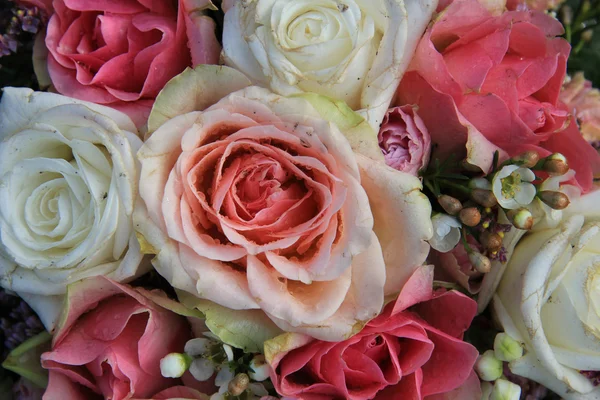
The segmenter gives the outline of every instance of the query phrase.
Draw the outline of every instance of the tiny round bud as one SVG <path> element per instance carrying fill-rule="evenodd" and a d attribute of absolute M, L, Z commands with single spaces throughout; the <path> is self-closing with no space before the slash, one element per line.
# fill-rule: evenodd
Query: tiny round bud
<path fill-rule="evenodd" d="M 250 382 L 250 379 L 248 375 L 244 373 L 240 373 L 235 376 L 230 382 L 228 386 L 228 393 L 233 396 L 240 396 L 247 389 Z"/>
<path fill-rule="evenodd" d="M 463 207 L 461 202 L 457 199 L 451 196 L 447 195 L 440 195 L 438 198 L 438 202 L 443 209 L 450 215 L 456 215 L 461 211 Z"/>
<path fill-rule="evenodd" d="M 523 356 L 523 348 L 520 343 L 510 337 L 510 336 L 503 332 L 496 334 L 494 342 L 494 351 L 495 357 L 502 361 L 510 362 L 518 359 Z"/>
<path fill-rule="evenodd" d="M 533 151 L 527 151 L 512 159 L 514 162 L 519 165 L 526 168 L 531 168 L 535 166 L 538 162 L 540 158 L 539 154 L 537 152 Z"/>
<path fill-rule="evenodd" d="M 474 368 L 481 380 L 486 381 L 494 381 L 498 379 L 502 376 L 503 372 L 503 365 L 502 361 L 496 358 L 493 350 L 487 350 L 486 352 L 479 356 Z"/>
<path fill-rule="evenodd" d="M 473 227 L 479 224 L 481 220 L 481 214 L 477 208 L 473 207 L 469 207 L 461 210 L 459 214 L 459 218 L 462 223 L 470 227 Z"/>
<path fill-rule="evenodd" d="M 592 40 L 593 34 L 593 30 L 591 29 L 586 29 L 588 30 L 584 30 L 581 35 L 581 40 L 585 42 L 589 42 Z"/>
<path fill-rule="evenodd" d="M 534 224 L 533 217 L 530 211 L 524 208 L 515 210 L 511 210 L 507 213 L 507 217 L 516 228 L 524 230 L 530 230 Z"/>
<path fill-rule="evenodd" d="M 491 268 L 491 262 L 489 258 L 478 252 L 472 252 L 468 254 L 469 260 L 473 266 L 478 272 L 482 273 L 486 273 L 490 272 Z"/>
<path fill-rule="evenodd" d="M 192 361 L 192 358 L 185 354 L 175 353 L 171 353 L 166 356 L 160 360 L 160 367 L 161 375 L 166 378 L 178 378 L 182 376 L 188 369 Z"/>
<path fill-rule="evenodd" d="M 567 195 L 561 192 L 555 191 L 543 191 L 539 193 L 539 198 L 546 204 L 550 207 L 556 210 L 561 210 L 566 208 L 571 203 Z"/>
<path fill-rule="evenodd" d="M 497 233 L 490 232 L 485 230 L 480 237 L 480 243 L 488 250 L 492 252 L 497 252 L 502 246 L 502 237 Z"/>
<path fill-rule="evenodd" d="M 471 199 L 481 206 L 486 207 L 495 207 L 498 203 L 496 198 L 491 190 L 479 189 L 473 189 L 471 193 Z"/>
<path fill-rule="evenodd" d="M 550 176 L 560 176 L 566 174 L 569 170 L 569 166 L 567 160 L 565 156 L 559 153 L 555 153 L 547 157 L 543 165 L 543 170 L 547 172 Z"/>
<path fill-rule="evenodd" d="M 251 361 L 249 367 L 254 372 L 249 372 L 249 376 L 253 381 L 261 382 L 269 378 L 269 367 L 263 355 L 256 355 Z"/>
<path fill-rule="evenodd" d="M 499 379 L 495 382 L 490 396 L 490 400 L 519 400 L 521 395 L 521 387 L 507 380 L 503 379 Z"/>
<path fill-rule="evenodd" d="M 484 178 L 474 178 L 469 181 L 468 186 L 469 188 L 474 189 L 481 189 L 490 190 L 492 187 L 491 183 L 486 179 Z"/>

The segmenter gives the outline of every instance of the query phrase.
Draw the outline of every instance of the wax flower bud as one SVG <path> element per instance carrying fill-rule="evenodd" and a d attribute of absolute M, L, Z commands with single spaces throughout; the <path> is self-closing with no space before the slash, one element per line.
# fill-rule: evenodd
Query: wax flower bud
<path fill-rule="evenodd" d="M 553 209 L 557 210 L 561 210 L 566 208 L 571 203 L 567 195 L 561 192 L 555 191 L 541 191 L 538 195 L 541 200 L 547 205 Z"/>
<path fill-rule="evenodd" d="M 491 268 L 491 262 L 489 258 L 478 252 L 469 252 L 468 256 L 469 260 L 473 266 L 478 272 L 482 273 L 486 273 L 490 272 Z"/>
<path fill-rule="evenodd" d="M 498 201 L 491 190 L 479 189 L 473 189 L 471 193 L 471 199 L 481 206 L 486 207 L 493 207 L 497 205 Z"/>
<path fill-rule="evenodd" d="M 494 353 L 496 358 L 503 361 L 510 362 L 520 358 L 523 356 L 523 348 L 521 344 L 517 341 L 511 338 L 510 336 L 503 332 L 496 334 L 494 345 Z"/>
<path fill-rule="evenodd" d="M 511 210 L 507 213 L 507 217 L 516 228 L 524 230 L 530 230 L 533 225 L 533 217 L 530 211 L 524 208 L 516 210 Z"/>
<path fill-rule="evenodd" d="M 494 381 L 498 379 L 502 376 L 503 370 L 503 365 L 502 361 L 496 358 L 493 350 L 488 350 L 480 356 L 475 366 L 475 370 L 479 376 L 483 381 Z"/>
<path fill-rule="evenodd" d="M 461 203 L 458 199 L 448 195 L 440 195 L 438 198 L 438 202 L 443 209 L 450 215 L 455 215 L 461 211 L 463 207 Z"/>
<path fill-rule="evenodd" d="M 261 382 L 269 378 L 269 367 L 263 355 L 257 355 L 251 360 L 250 365 L 251 372 L 249 372 L 249 376 L 253 381 Z"/>
<path fill-rule="evenodd" d="M 239 396 L 247 389 L 250 382 L 250 379 L 248 375 L 243 373 L 240 373 L 235 376 L 233 380 L 231 380 L 228 386 L 228 393 L 233 396 Z"/>
<path fill-rule="evenodd" d="M 531 168 L 535 166 L 538 162 L 540 158 L 539 154 L 537 152 L 533 151 L 527 151 L 512 159 L 517 164 L 525 168 Z"/>
<path fill-rule="evenodd" d="M 160 360 L 160 365 L 161 375 L 166 378 L 179 378 L 187 371 L 191 364 L 193 360 L 191 357 L 186 354 L 175 353 L 171 353 L 166 356 Z"/>
<path fill-rule="evenodd" d="M 459 214 L 459 218 L 462 223 L 470 227 L 473 227 L 479 224 L 481 220 L 481 214 L 476 207 L 469 207 L 461 210 Z"/>
<path fill-rule="evenodd" d="M 495 383 L 492 391 L 490 396 L 490 400 L 519 400 L 521 393 L 521 387 L 509 381 L 502 379 L 498 379 Z"/>
<path fill-rule="evenodd" d="M 563 175 L 568 172 L 569 166 L 567 160 L 565 156 L 559 153 L 555 153 L 547 157 L 543 165 L 543 170 L 547 172 L 550 176 L 558 176 Z"/>

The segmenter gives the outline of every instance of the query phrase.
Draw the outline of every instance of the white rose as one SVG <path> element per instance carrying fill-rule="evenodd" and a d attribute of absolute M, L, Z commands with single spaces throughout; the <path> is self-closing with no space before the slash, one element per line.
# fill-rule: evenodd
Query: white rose
<path fill-rule="evenodd" d="M 118 111 L 54 94 L 36 92 L 22 88 L 5 88 L 0 107 L 0 225 L 1 241 L 0 264 L 0 283 L 4 288 L 17 292 L 36 310 L 49 330 L 53 328 L 67 284 L 89 276 L 104 275 L 121 282 L 135 276 L 142 257 L 132 224 L 132 215 L 137 194 L 138 167 L 134 156 L 142 143 L 131 119 Z"/>
<path fill-rule="evenodd" d="M 564 218 L 558 227 L 535 231 L 520 241 L 511 257 L 494 298 L 494 309 L 507 334 L 525 345 L 526 355 L 508 364 L 513 373 L 535 380 L 560 394 L 566 399 L 600 399 L 600 389 L 579 371 L 600 371 L 600 206 L 600 191 L 596 191 L 573 201 L 572 205 L 564 211 Z"/>
<path fill-rule="evenodd" d="M 316 93 L 345 101 L 352 109 L 361 111 L 370 124 L 377 130 L 418 43 L 437 5 L 437 0 L 243 0 L 230 0 L 224 2 L 225 15 L 223 37 L 223 57 L 226 64 L 240 70 L 255 82 L 268 87 L 276 93 L 284 95 L 306 92 Z"/>

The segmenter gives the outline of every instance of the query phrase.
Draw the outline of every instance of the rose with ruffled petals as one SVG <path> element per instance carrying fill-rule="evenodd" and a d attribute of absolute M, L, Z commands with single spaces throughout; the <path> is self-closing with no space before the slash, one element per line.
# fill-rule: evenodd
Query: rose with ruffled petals
<path fill-rule="evenodd" d="M 391 108 L 386 114 L 380 128 L 378 137 L 379 143 L 386 160 L 386 164 L 396 169 L 416 176 L 420 170 L 427 167 L 429 160 L 431 149 L 431 140 L 427 128 L 419 116 L 415 107 L 407 106 Z"/>
<path fill-rule="evenodd" d="M 558 99 L 566 70 L 566 63 L 570 50 L 569 44 L 562 38 L 563 28 L 559 21 L 546 14 L 535 11 L 509 11 L 495 17 L 476 0 L 458 0 L 449 5 L 427 31 L 418 46 L 414 58 L 398 89 L 398 105 L 415 104 L 419 105 L 419 114 L 427 126 L 433 142 L 437 147 L 433 157 L 443 158 L 453 154 L 458 157 L 467 156 L 467 161 L 488 172 L 491 166 L 494 152 L 498 151 L 501 158 L 519 154 L 526 150 L 537 150 L 542 157 L 558 151 L 566 156 L 570 165 L 577 173 L 575 179 L 584 191 L 591 190 L 593 174 L 600 171 L 600 156 L 582 137 L 566 108 Z"/>
<path fill-rule="evenodd" d="M 22 88 L 4 88 L 0 109 L 0 225 L 1 250 L 0 255 L 0 283 L 3 287 L 15 291 L 35 309 L 49 331 L 53 330 L 67 285 L 89 276 L 104 275 L 120 282 L 130 280 L 144 271 L 140 266 L 142 256 L 132 223 L 132 217 L 137 199 L 139 167 L 135 154 L 142 144 L 134 124 L 126 115 L 113 109 L 55 94 L 36 92 Z"/>
<path fill-rule="evenodd" d="M 425 241 L 431 235 L 430 204 L 420 191 L 418 178 L 391 169 L 383 163 L 354 153 L 350 143 L 338 126 L 323 119 L 307 100 L 298 97 L 286 98 L 257 87 L 248 87 L 228 95 L 207 109 L 177 116 L 167 121 L 151 135 L 138 154 L 142 167 L 140 193 L 148 212 L 139 208 L 135 226 L 158 254 L 153 265 L 171 284 L 194 295 L 233 309 L 263 309 L 283 330 L 299 330 L 329 340 L 339 340 L 354 333 L 356 328 L 380 313 L 385 293 L 397 293 L 414 269 L 423 262 L 429 249 Z M 222 79 L 230 83 L 239 73 L 230 69 L 212 68 L 206 75 L 192 75 L 193 81 Z M 382 158 L 374 131 L 359 117 L 366 128 L 376 155 Z M 343 107 L 322 99 L 322 108 L 330 106 L 333 112 Z M 357 118 L 350 109 L 348 118 Z M 166 107 L 172 107 L 171 101 L 165 101 Z"/>
<path fill-rule="evenodd" d="M 577 119 L 584 138 L 598 147 L 600 143 L 600 92 L 597 88 L 593 88 L 591 81 L 585 79 L 582 72 L 577 72 L 567 84 L 565 84 L 561 93 L 561 99 L 571 110 L 573 114 Z"/>
<path fill-rule="evenodd" d="M 183 351 L 186 341 L 192 338 L 191 329 L 186 318 L 164 307 L 176 309 L 182 306 L 169 299 L 161 292 L 152 292 L 119 284 L 104 277 L 95 277 L 81 281 L 70 286 L 66 307 L 63 311 L 60 325 L 53 338 L 52 349 L 41 356 L 42 366 L 49 370 L 49 385 L 44 395 L 43 400 L 78 400 L 111 399 L 115 400 L 132 399 L 181 397 L 196 394 L 195 390 L 176 387 L 181 380 L 164 378 L 160 371 L 160 359 L 170 353 Z M 164 393 L 155 397 L 154 395 L 167 389 Z"/>
<path fill-rule="evenodd" d="M 45 40 L 48 51 L 48 71 L 53 84 L 59 93 L 84 100 L 111 106 L 125 112 L 140 126 L 145 123 L 155 98 L 166 82 L 189 66 L 217 62 L 220 48 L 216 38 L 214 21 L 203 14 L 203 10 L 213 7 L 209 0 L 179 0 L 178 4 L 170 1 L 128 0 L 124 1 L 68 0 L 53 0 L 53 13 L 49 21 Z"/>
<path fill-rule="evenodd" d="M 447 399 L 476 400 L 480 399 L 479 381 L 472 370 L 479 352 L 471 345 L 462 341 L 462 335 L 469 326 L 476 312 L 476 303 L 471 299 L 457 292 L 432 292 L 433 268 L 427 265 L 416 271 L 404 287 L 395 303 L 388 304 L 382 314 L 367 324 L 361 332 L 349 339 L 338 343 L 323 342 L 299 334 L 284 334 L 265 343 L 266 358 L 272 367 L 271 378 L 279 394 L 305 400 L 332 399 L 362 400 L 367 399 L 393 399 L 399 397 L 410 399 Z"/>
<path fill-rule="evenodd" d="M 255 83 L 264 86 L 281 95 L 310 92 L 316 93 L 344 101 L 354 110 L 361 110 L 371 126 L 378 129 L 402 75 L 409 63 L 417 43 L 430 20 L 438 0 L 372 0 L 368 2 L 353 0 L 260 0 L 256 1 L 226 0 L 223 5 L 225 12 L 223 35 L 223 54 L 226 64 L 241 71 Z"/>

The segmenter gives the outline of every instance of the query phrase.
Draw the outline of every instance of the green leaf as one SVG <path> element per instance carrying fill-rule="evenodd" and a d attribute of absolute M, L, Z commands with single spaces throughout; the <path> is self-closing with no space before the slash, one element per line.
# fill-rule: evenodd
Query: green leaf
<path fill-rule="evenodd" d="M 345 102 L 313 93 L 300 93 L 289 97 L 298 97 L 307 100 L 320 115 L 324 119 L 336 125 L 346 138 L 355 152 L 361 154 L 374 160 L 383 161 L 384 157 L 378 143 L 377 134 L 365 119 L 349 107 Z"/>
<path fill-rule="evenodd" d="M 222 306 L 207 300 L 199 299 L 188 293 L 181 291 L 177 291 L 178 297 L 182 304 L 190 308 L 195 308 L 204 314 L 206 325 L 210 331 L 226 344 L 241 349 L 245 352 L 250 353 L 263 353 L 264 342 L 281 334 L 283 331 L 276 326 L 262 310 L 233 310 Z"/>
<path fill-rule="evenodd" d="M 2 367 L 15 373 L 29 380 L 37 386 L 44 389 L 48 383 L 48 371 L 42 368 L 40 358 L 42 353 L 50 350 L 52 337 L 49 333 L 45 331 L 33 337 L 24 342 L 10 353 L 2 365 Z"/>

